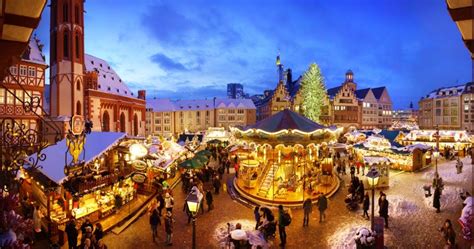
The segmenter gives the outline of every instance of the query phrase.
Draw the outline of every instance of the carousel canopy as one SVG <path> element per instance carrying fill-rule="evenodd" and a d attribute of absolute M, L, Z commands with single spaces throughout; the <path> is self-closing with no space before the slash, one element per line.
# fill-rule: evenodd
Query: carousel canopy
<path fill-rule="evenodd" d="M 65 180 L 66 176 L 64 172 L 64 168 L 66 164 L 65 159 L 65 154 L 67 150 L 66 139 L 64 139 L 59 142 L 44 149 L 42 152 L 46 157 L 44 161 L 40 161 L 39 164 L 43 167 L 38 169 L 39 171 L 55 183 L 60 184 Z M 118 143 L 121 139 L 125 138 L 126 134 L 118 132 L 93 132 L 87 135 L 84 149 L 79 158 L 80 161 L 84 158 L 86 165 Z M 67 155 L 67 164 L 73 159 L 68 152 Z M 36 153 L 30 156 L 36 160 L 37 155 Z"/>
<path fill-rule="evenodd" d="M 269 133 L 277 132 L 283 130 L 297 130 L 305 132 L 312 132 L 316 130 L 327 128 L 299 114 L 288 109 L 284 110 L 258 122 L 256 124 L 245 127 L 243 130 L 255 129 L 259 129 Z"/>

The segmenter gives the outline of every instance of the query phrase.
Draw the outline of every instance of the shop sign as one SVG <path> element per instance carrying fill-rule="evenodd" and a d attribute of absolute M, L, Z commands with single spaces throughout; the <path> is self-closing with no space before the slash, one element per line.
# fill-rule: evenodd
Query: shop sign
<path fill-rule="evenodd" d="M 140 158 L 145 156 L 148 154 L 148 150 L 144 145 L 139 143 L 134 143 L 136 144 L 132 144 L 129 149 L 130 150 L 130 154 L 136 158 Z"/>
<path fill-rule="evenodd" d="M 146 179 L 146 175 L 142 173 L 137 173 L 139 172 L 135 173 L 134 173 L 131 178 L 135 183 L 140 183 L 138 184 L 144 183 Z"/>
<path fill-rule="evenodd" d="M 83 116 L 78 115 L 74 115 L 71 120 L 71 132 L 75 135 L 80 135 L 84 129 L 84 120 Z"/>
<path fill-rule="evenodd" d="M 138 171 L 144 171 L 147 167 L 146 163 L 142 161 L 138 160 L 137 160 L 132 163 L 133 168 Z"/>

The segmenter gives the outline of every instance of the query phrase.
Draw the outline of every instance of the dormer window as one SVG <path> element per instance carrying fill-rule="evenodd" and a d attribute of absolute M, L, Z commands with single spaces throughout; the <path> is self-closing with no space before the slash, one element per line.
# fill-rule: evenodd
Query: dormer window
<path fill-rule="evenodd" d="M 102 64 L 100 64 L 100 67 L 102 67 Z"/>
<path fill-rule="evenodd" d="M 193 107 L 190 105 L 187 107 L 190 109 Z"/>
<path fill-rule="evenodd" d="M 125 94 L 127 94 L 127 91 L 125 91 Z"/>
<path fill-rule="evenodd" d="M 198 108 L 201 106 L 197 105 L 197 109 Z"/>
<path fill-rule="evenodd" d="M 94 65 L 94 61 L 91 61 L 91 64 Z"/>
<path fill-rule="evenodd" d="M 107 90 L 110 91 L 111 89 L 111 87 L 107 87 Z"/>
<path fill-rule="evenodd" d="M 114 80 L 114 77 L 112 77 L 112 80 Z"/>
<path fill-rule="evenodd" d="M 106 78 L 106 75 L 104 73 L 103 78 Z"/>
<path fill-rule="evenodd" d="M 206 103 L 206 107 L 210 107 L 207 105 Z"/>
<path fill-rule="evenodd" d="M 110 66 L 108 66 L 109 71 L 110 70 Z"/>
<path fill-rule="evenodd" d="M 98 86 L 99 90 L 101 87 L 100 83 Z"/>
<path fill-rule="evenodd" d="M 119 89 L 116 89 L 117 93 L 119 93 Z"/>
<path fill-rule="evenodd" d="M 134 94 L 132 91 L 131 95 L 133 96 Z"/>
<path fill-rule="evenodd" d="M 122 82 L 120 78 L 119 81 L 120 82 Z"/>

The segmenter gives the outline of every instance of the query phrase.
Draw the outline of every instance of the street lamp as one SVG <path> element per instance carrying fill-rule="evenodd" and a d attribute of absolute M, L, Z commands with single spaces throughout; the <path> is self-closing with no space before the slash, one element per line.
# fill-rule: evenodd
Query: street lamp
<path fill-rule="evenodd" d="M 200 206 L 200 202 L 199 198 L 195 192 L 194 191 L 190 193 L 186 199 L 187 206 L 189 211 L 191 212 L 192 216 L 193 233 L 192 236 L 192 248 L 195 249 L 196 247 L 196 240 L 195 227 L 196 215 L 198 211 Z"/>
<path fill-rule="evenodd" d="M 438 172 L 437 161 L 440 155 L 440 153 L 437 147 L 433 152 L 433 156 L 435 157 L 435 171 L 437 175 Z"/>
<path fill-rule="evenodd" d="M 372 187 L 372 197 L 371 216 L 371 230 L 374 231 L 374 206 L 375 200 L 374 202 L 375 194 L 375 187 L 378 183 L 378 181 L 380 174 L 375 167 L 376 166 L 373 166 L 366 176 L 366 177 L 370 178 L 368 180 L 369 185 Z"/>

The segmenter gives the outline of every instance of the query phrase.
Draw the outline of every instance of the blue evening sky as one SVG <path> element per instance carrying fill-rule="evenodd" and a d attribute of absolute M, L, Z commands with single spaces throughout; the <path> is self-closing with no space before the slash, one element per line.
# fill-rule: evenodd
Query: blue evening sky
<path fill-rule="evenodd" d="M 284 65 L 293 69 L 295 80 L 313 61 L 319 64 L 325 77 L 327 88 L 338 86 L 344 79 L 345 72 L 351 68 L 359 88 L 387 86 L 396 108 L 407 108 L 411 100 L 416 104 L 421 96 L 438 87 L 462 84 L 472 80 L 473 65 L 456 26 L 448 14 L 445 1 L 422 0 L 322 1 L 296 0 L 292 1 L 268 0 L 220 1 L 202 0 L 164 1 L 86 0 L 85 5 L 85 52 L 107 60 L 132 90 L 147 89 L 147 95 L 162 98 L 197 98 L 225 96 L 227 82 L 241 82 L 245 91 L 251 94 L 261 93 L 265 89 L 273 89 L 277 83 L 275 58 L 279 50 Z M 45 53 L 49 55 L 49 8 L 45 8 L 37 34 L 45 44 Z"/>

